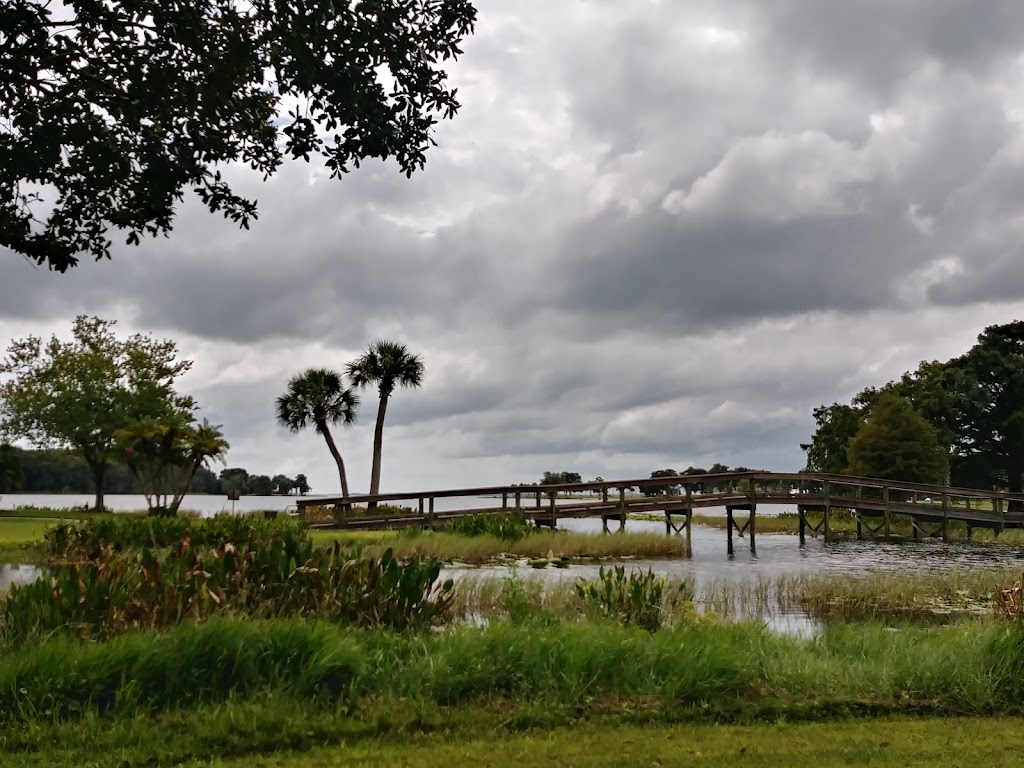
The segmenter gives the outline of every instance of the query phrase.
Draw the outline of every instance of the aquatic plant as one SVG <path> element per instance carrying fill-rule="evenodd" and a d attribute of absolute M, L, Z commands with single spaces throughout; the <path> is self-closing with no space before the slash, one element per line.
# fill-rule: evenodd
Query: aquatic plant
<path fill-rule="evenodd" d="M 91 638 L 108 637 L 136 629 L 163 628 L 220 614 L 263 618 L 289 616 L 326 619 L 350 626 L 422 629 L 443 621 L 449 609 L 453 588 L 451 580 L 439 583 L 440 564 L 437 560 L 400 562 L 389 549 L 379 557 L 357 557 L 339 546 L 318 549 L 295 531 L 267 543 L 241 544 L 225 543 L 215 548 L 202 547 L 185 538 L 174 550 L 162 556 L 147 548 L 138 553 L 123 554 L 106 547 L 92 560 L 59 567 L 50 575 L 28 584 L 14 586 L 0 605 L 0 638 L 13 645 L 56 632 Z"/>
<path fill-rule="evenodd" d="M 146 547 L 159 549 L 174 546 L 187 536 L 194 545 L 216 547 L 226 543 L 253 545 L 267 543 L 282 537 L 303 537 L 306 529 L 302 523 L 288 518 L 269 519 L 261 515 L 238 515 L 223 513 L 209 518 L 193 521 L 179 517 L 124 518 L 118 517 L 104 517 L 81 522 L 62 522 L 53 526 L 45 536 L 48 554 L 57 557 L 65 557 L 73 554 L 88 555 L 108 546 L 116 551 Z"/>
<path fill-rule="evenodd" d="M 679 602 L 692 602 L 692 591 L 686 582 L 678 582 L 670 588 L 665 577 L 655 575 L 650 569 L 645 573 L 635 569 L 627 574 L 624 566 L 615 566 L 608 569 L 600 567 L 597 581 L 581 580 L 575 585 L 577 595 L 584 603 L 596 606 L 603 615 L 615 618 L 626 626 L 632 624 L 653 632 L 663 625 L 666 613 L 673 612 Z"/>

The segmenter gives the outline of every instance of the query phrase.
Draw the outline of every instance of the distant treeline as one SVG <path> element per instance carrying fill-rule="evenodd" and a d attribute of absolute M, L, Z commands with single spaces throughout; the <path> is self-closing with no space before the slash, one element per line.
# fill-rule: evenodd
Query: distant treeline
<path fill-rule="evenodd" d="M 83 458 L 67 450 L 30 450 L 4 445 L 0 457 L 0 493 L 69 493 L 90 494 L 95 492 L 92 473 Z M 280 474 L 274 476 L 251 474 L 244 468 L 226 468 L 217 474 L 202 466 L 191 483 L 190 492 L 202 494 L 225 494 L 236 489 L 240 495 L 306 494 L 311 490 L 305 475 L 300 474 L 293 478 Z M 112 463 L 108 469 L 104 484 L 106 493 L 123 494 L 137 494 L 139 490 L 127 466 L 121 463 Z"/>

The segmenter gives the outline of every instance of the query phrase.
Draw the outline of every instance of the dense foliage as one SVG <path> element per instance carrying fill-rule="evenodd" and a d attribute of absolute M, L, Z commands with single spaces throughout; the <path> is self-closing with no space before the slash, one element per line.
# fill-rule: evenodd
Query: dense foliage
<path fill-rule="evenodd" d="M 149 517 L 142 519 L 123 517 L 104 517 L 76 523 L 60 522 L 50 528 L 45 536 L 47 552 L 54 557 L 88 556 L 107 548 L 116 551 L 142 547 L 165 548 L 177 545 L 186 537 L 196 546 L 217 547 L 227 544 L 255 546 L 268 545 L 275 540 L 302 540 L 305 536 L 305 528 L 300 522 L 286 518 L 267 519 L 260 515 L 239 515 L 223 513 L 198 521 L 176 518 Z"/>
<path fill-rule="evenodd" d="M 945 482 L 950 468 L 946 448 L 939 444 L 935 428 L 911 407 L 909 402 L 903 398 L 887 393 L 876 402 L 865 422 L 848 443 L 848 471 L 853 475 L 910 482 L 938 484 Z"/>
<path fill-rule="evenodd" d="M 882 398 L 891 394 L 904 399 L 934 427 L 939 445 L 949 454 L 951 483 L 955 485 L 984 488 L 1001 487 L 1018 494 L 1024 490 L 1024 321 L 987 327 L 979 336 L 976 344 L 964 354 L 945 362 L 928 361 L 879 389 L 870 387 L 857 394 L 849 405 L 835 404 L 815 409 L 816 430 L 810 441 L 802 446 L 807 452 L 807 469 L 821 471 L 846 471 L 849 466 L 848 449 L 853 438 Z"/>
<path fill-rule="evenodd" d="M 481 514 L 457 518 L 444 526 L 436 529 L 440 532 L 448 532 L 469 537 L 486 536 L 492 536 L 502 541 L 509 542 L 518 541 L 538 531 L 537 527 L 523 516 L 515 513 L 498 513 L 496 514 Z"/>
<path fill-rule="evenodd" d="M 437 118 L 451 118 L 460 107 L 442 64 L 461 53 L 460 44 L 472 31 L 477 11 L 467 0 L 384 0 L 352 3 L 212 0 L 50 3 L 43 0 L 8 0 L 0 6 L 0 47 L 5 63 L 0 76 L 0 244 L 61 272 L 76 265 L 80 253 L 109 258 L 112 228 L 127 232 L 127 244 L 137 244 L 142 236 L 168 233 L 186 189 L 193 191 L 209 209 L 245 226 L 257 215 L 256 202 L 236 194 L 217 166 L 239 162 L 268 178 L 285 160 L 321 155 L 332 176 L 339 177 L 369 158 L 392 158 L 406 175 L 423 166 Z"/>
<path fill-rule="evenodd" d="M 81 456 L 89 467 L 95 486 L 95 509 L 102 509 L 105 474 L 118 455 L 117 432 L 142 419 L 162 420 L 173 415 L 191 419 L 195 405 L 190 397 L 179 394 L 175 388 L 176 380 L 191 367 L 191 362 L 178 360 L 175 342 L 137 334 L 121 340 L 113 332 L 115 322 L 82 315 L 74 319 L 71 341 L 62 341 L 54 335 L 45 345 L 40 337 L 30 336 L 12 341 L 0 366 L 0 373 L 9 376 L 0 387 L 0 429 L 7 438 L 25 439 L 42 448 L 69 448 Z"/>
<path fill-rule="evenodd" d="M 118 553 L 108 547 L 90 560 L 54 568 L 53 574 L 28 584 L 13 586 L 0 607 L 0 638 L 12 645 L 62 632 L 85 638 L 104 638 L 139 629 L 160 629 L 221 614 L 254 618 L 289 617 L 320 618 L 343 624 L 364 627 L 386 627 L 397 630 L 426 628 L 444 619 L 453 591 L 452 581 L 439 582 L 440 563 L 436 560 L 399 562 L 388 549 L 380 558 L 355 556 L 337 546 L 318 549 L 304 536 L 287 534 L 264 544 L 224 544 L 212 549 L 184 538 L 171 552 L 162 555 L 147 548 L 140 552 Z"/>

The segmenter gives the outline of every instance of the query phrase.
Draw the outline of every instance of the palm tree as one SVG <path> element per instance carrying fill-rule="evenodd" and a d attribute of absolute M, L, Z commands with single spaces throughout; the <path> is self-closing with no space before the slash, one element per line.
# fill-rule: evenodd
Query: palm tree
<path fill-rule="evenodd" d="M 313 424 L 317 433 L 323 436 L 338 468 L 339 477 L 343 496 L 350 496 L 344 462 L 331 433 L 330 425 L 351 426 L 355 421 L 359 398 L 352 390 L 344 386 L 342 374 L 333 370 L 322 368 L 310 368 L 290 379 L 286 392 L 276 399 L 276 418 L 278 423 L 293 432 L 298 432 Z"/>
<path fill-rule="evenodd" d="M 379 403 L 375 426 L 373 456 L 370 487 L 370 494 L 377 494 L 379 490 L 382 452 L 383 428 L 388 401 L 396 386 L 413 389 L 421 386 L 424 373 L 424 365 L 419 355 L 411 353 L 404 344 L 385 340 L 378 340 L 370 345 L 365 353 L 347 366 L 347 372 L 354 386 L 362 388 L 375 383 L 379 393 Z"/>

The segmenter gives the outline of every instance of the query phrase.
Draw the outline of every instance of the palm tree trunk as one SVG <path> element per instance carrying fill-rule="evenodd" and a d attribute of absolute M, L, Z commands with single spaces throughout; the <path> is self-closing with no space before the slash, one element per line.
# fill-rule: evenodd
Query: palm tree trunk
<path fill-rule="evenodd" d="M 370 485 L 370 495 L 379 493 L 382 456 L 382 449 L 383 431 L 389 395 L 382 393 L 379 401 L 379 405 L 376 419 L 374 435 L 373 455 Z M 370 502 L 367 507 L 372 510 L 376 508 L 376 502 Z"/>
<path fill-rule="evenodd" d="M 326 422 L 321 422 L 317 424 L 318 429 L 323 436 L 334 459 L 338 468 L 340 483 L 343 496 L 347 497 L 350 495 L 344 461 L 335 443 L 329 428 Z"/>

